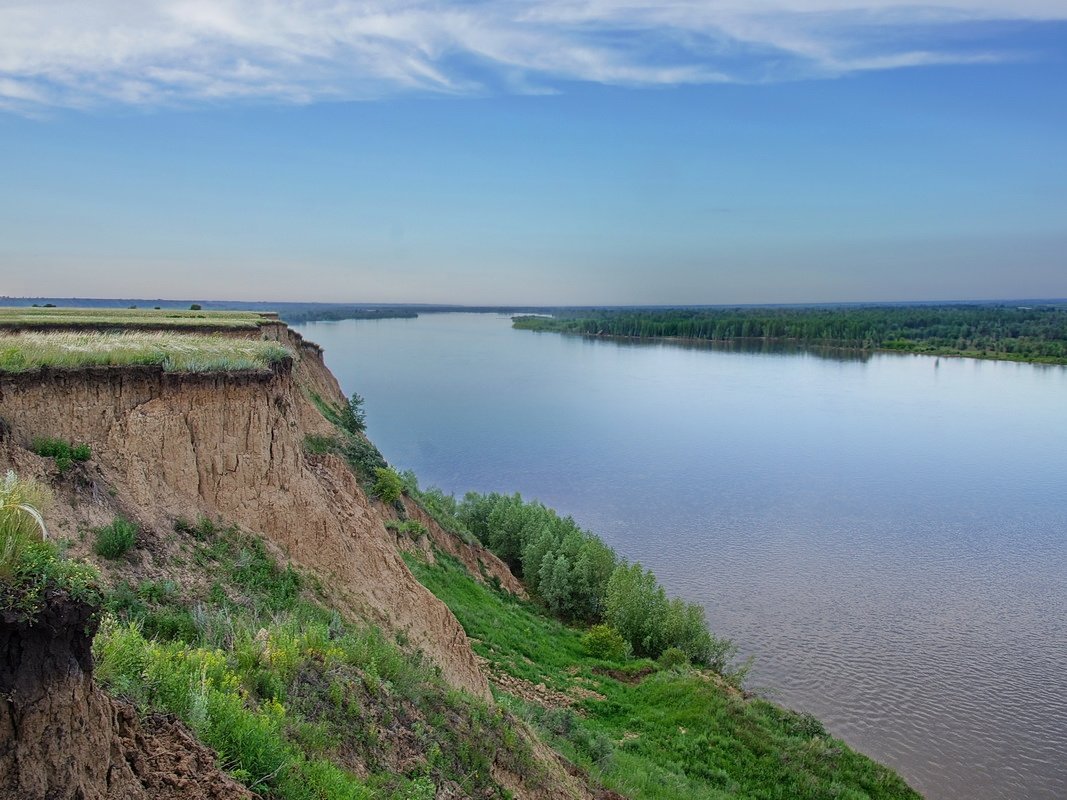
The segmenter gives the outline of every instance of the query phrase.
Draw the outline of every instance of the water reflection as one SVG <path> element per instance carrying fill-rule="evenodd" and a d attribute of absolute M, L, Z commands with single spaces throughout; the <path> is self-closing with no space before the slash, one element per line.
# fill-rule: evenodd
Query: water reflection
<path fill-rule="evenodd" d="M 621 347 L 681 348 L 691 350 L 702 350 L 729 353 L 796 356 L 807 355 L 827 360 L 843 362 L 867 362 L 874 354 L 870 351 L 847 348 L 805 345 L 799 343 L 753 339 L 726 341 L 704 341 L 688 339 L 666 340 L 643 340 L 635 338 L 618 338 L 586 336 L 579 334 L 562 334 L 568 337 L 586 341 L 594 345 L 606 343 Z M 529 332 L 534 335 L 543 336 L 557 336 L 561 334 L 542 332 Z"/>

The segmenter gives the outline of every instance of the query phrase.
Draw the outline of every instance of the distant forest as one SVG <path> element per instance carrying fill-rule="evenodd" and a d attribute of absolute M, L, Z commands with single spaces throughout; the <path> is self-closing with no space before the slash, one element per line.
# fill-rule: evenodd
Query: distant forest
<path fill-rule="evenodd" d="M 515 328 L 596 336 L 644 339 L 674 339 L 734 342 L 749 340 L 780 341 L 815 347 L 833 347 L 860 350 L 882 350 L 1067 364 L 1067 304 L 1024 306 L 978 305 L 947 305 L 818 307 L 696 308 L 586 311 L 552 316 L 516 316 L 513 322 Z"/>

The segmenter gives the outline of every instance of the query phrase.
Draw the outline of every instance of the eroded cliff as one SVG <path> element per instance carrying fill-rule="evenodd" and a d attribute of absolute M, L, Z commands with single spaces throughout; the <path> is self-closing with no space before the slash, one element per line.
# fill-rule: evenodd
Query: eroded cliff
<path fill-rule="evenodd" d="M 367 496 L 347 465 L 334 455 L 309 456 L 304 448 L 305 436 L 333 432 L 311 399 L 312 393 L 334 404 L 343 400 L 339 387 L 321 360 L 321 351 L 283 326 L 268 326 L 270 335 L 288 345 L 296 356 L 273 371 L 202 374 L 168 373 L 154 367 L 51 370 L 0 376 L 0 411 L 15 445 L 28 447 L 36 437 L 47 436 L 88 443 L 101 480 L 141 525 L 166 531 L 176 518 L 203 515 L 233 523 L 272 542 L 285 557 L 317 574 L 336 607 L 353 618 L 373 621 L 403 636 L 432 659 L 453 686 L 488 699 L 488 685 L 475 660 L 464 631 L 450 611 L 411 576 L 383 522 L 392 513 Z"/>

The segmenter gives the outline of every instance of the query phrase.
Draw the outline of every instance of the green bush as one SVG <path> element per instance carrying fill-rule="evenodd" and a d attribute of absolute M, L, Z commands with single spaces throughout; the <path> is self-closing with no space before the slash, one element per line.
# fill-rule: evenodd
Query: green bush
<path fill-rule="evenodd" d="M 94 550 L 99 556 L 111 559 L 118 559 L 127 553 L 135 544 L 138 531 L 137 525 L 117 516 L 110 525 L 97 529 Z"/>
<path fill-rule="evenodd" d="M 660 655 L 658 661 L 661 666 L 666 669 L 671 669 L 688 665 L 689 663 L 689 658 L 682 650 L 676 647 L 667 647 Z"/>
<path fill-rule="evenodd" d="M 76 445 L 72 442 L 50 437 L 39 437 L 33 441 L 31 448 L 37 455 L 53 458 L 60 473 L 66 472 L 75 462 L 85 462 L 91 458 L 91 447 L 84 443 Z"/>
<path fill-rule="evenodd" d="M 388 467 L 381 453 L 363 434 L 365 427 L 365 414 L 362 407 L 363 399 L 356 393 L 342 405 L 328 404 L 318 393 L 310 392 L 310 398 L 323 416 L 338 428 L 340 439 L 322 436 L 310 436 L 305 439 L 305 450 L 310 453 L 321 454 L 328 452 L 338 452 L 343 455 L 351 468 L 363 481 L 374 481 L 377 469 Z"/>
<path fill-rule="evenodd" d="M 583 637 L 583 644 L 591 656 L 598 658 L 617 661 L 626 658 L 630 651 L 630 646 L 616 630 L 609 625 L 599 624 L 590 628 Z"/>
<path fill-rule="evenodd" d="M 510 495 L 469 493 L 458 508 L 459 519 L 478 539 L 506 562 L 517 575 L 521 576 L 530 591 L 541 598 L 552 612 L 564 618 L 594 622 L 602 620 L 602 605 L 606 584 L 617 563 L 617 556 L 600 538 L 582 529 L 569 517 L 561 517 L 554 511 L 536 502 L 524 502 L 519 494 Z"/>
<path fill-rule="evenodd" d="M 403 494 L 404 486 L 402 479 L 395 471 L 387 467 L 379 467 L 375 469 L 375 480 L 371 488 L 371 493 L 385 503 L 390 504 L 397 502 Z"/>

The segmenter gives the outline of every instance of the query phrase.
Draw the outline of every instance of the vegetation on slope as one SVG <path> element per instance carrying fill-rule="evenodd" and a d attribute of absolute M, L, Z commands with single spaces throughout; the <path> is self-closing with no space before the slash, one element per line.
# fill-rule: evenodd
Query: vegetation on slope
<path fill-rule="evenodd" d="M 569 517 L 561 517 L 538 502 L 524 502 L 520 495 L 470 493 L 451 510 L 457 521 L 500 557 L 553 614 L 565 620 L 586 623 L 605 623 L 628 643 L 635 654 L 656 658 L 669 649 L 679 650 L 687 660 L 725 672 L 736 649 L 729 641 L 717 638 L 709 632 L 701 605 L 668 598 L 652 572 L 622 560 L 596 535 L 582 529 Z"/>
<path fill-rule="evenodd" d="M 605 660 L 590 654 L 581 632 L 548 617 L 535 605 L 475 582 L 459 564 L 438 552 L 433 565 L 405 556 L 419 579 L 452 609 L 471 638 L 477 653 L 487 661 L 498 701 L 536 726 L 555 747 L 605 785 L 630 797 L 660 800 L 720 800 L 737 797 L 777 800 L 812 798 L 919 798 L 896 774 L 831 737 L 814 717 L 791 712 L 764 700 L 748 698 L 713 671 L 683 665 L 665 666 L 647 659 Z"/>
<path fill-rule="evenodd" d="M 80 368 L 92 366 L 115 366 L 148 365 L 159 366 L 169 372 L 204 372 L 254 370 L 266 369 L 292 355 L 288 349 L 274 341 L 171 332 L 115 332 L 109 333 L 31 332 L 20 334 L 0 334 L 0 372 L 19 373 L 46 367 L 59 368 Z"/>
<path fill-rule="evenodd" d="M 203 519 L 194 524 L 179 520 L 178 529 L 192 536 L 192 561 L 212 581 L 205 596 L 169 580 L 119 584 L 107 599 L 112 616 L 96 637 L 97 677 L 115 693 L 132 699 L 141 709 L 171 712 L 187 723 L 202 741 L 218 751 L 222 766 L 251 789 L 278 800 L 345 800 L 364 797 L 431 798 L 439 787 L 471 796 L 503 796 L 491 776 L 494 755 L 517 770 L 535 769 L 528 747 L 517 734 L 507 714 L 448 688 L 430 664 L 417 654 L 408 654 L 374 628 L 349 625 L 315 599 L 307 580 L 291 568 L 278 566 L 260 540 Z"/>
<path fill-rule="evenodd" d="M 9 470 L 0 482 L 0 612 L 13 621 L 32 623 L 40 612 L 49 592 L 64 592 L 76 599 L 92 603 L 99 601 L 98 572 L 89 565 L 76 563 L 63 557 L 56 545 L 46 539 L 47 529 L 41 514 L 50 504 L 50 494 L 46 488 L 33 481 L 19 478 Z"/>
<path fill-rule="evenodd" d="M 518 329 L 646 339 L 669 338 L 729 342 L 757 339 L 791 342 L 809 346 L 826 346 L 865 350 L 883 350 L 1050 363 L 1067 363 L 1067 305 L 1016 307 L 985 305 L 924 305 L 920 306 L 859 306 L 855 307 L 692 309 L 582 311 L 553 317 L 519 316 L 512 323 Z"/>

